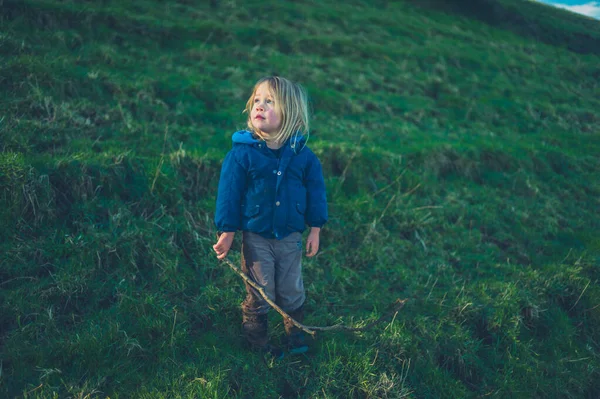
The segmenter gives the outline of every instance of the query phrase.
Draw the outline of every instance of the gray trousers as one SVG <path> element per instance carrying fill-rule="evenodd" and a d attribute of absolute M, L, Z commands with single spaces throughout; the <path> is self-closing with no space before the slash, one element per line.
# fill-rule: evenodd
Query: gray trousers
<path fill-rule="evenodd" d="M 302 249 L 302 235 L 297 232 L 293 233 L 281 240 L 267 239 L 257 234 L 244 231 L 242 238 L 242 271 L 248 275 L 251 280 L 262 286 L 270 300 L 272 300 L 286 312 L 292 312 L 300 308 L 306 299 L 301 271 Z M 270 306 L 255 289 L 246 284 L 247 295 L 242 304 L 242 309 L 245 315 L 250 316 L 266 315 Z"/>

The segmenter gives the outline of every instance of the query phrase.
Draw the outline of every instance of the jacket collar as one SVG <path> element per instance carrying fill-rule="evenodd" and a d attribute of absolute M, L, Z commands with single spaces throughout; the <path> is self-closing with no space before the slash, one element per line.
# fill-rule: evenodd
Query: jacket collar
<path fill-rule="evenodd" d="M 260 148 L 267 152 L 268 147 L 263 140 L 255 138 L 251 131 L 246 130 L 242 130 L 234 133 L 232 137 L 233 144 L 245 144 Z M 282 157 L 290 157 L 300 152 L 304 146 L 307 138 L 303 135 L 295 135 L 286 141 L 282 147 L 283 150 Z"/>

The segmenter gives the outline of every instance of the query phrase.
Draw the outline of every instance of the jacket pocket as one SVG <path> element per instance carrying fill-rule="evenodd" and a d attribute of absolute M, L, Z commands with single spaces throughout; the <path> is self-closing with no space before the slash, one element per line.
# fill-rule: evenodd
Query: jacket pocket
<path fill-rule="evenodd" d="M 296 231 L 300 232 L 304 230 L 305 226 L 305 221 L 304 216 L 306 209 L 306 205 L 299 202 L 296 202 L 294 207 L 290 211 L 288 216 L 288 220 L 287 227 L 292 231 Z"/>
<path fill-rule="evenodd" d="M 258 205 L 246 205 L 243 214 L 246 218 L 252 218 L 257 216 L 260 210 L 260 205 L 256 204 Z"/>

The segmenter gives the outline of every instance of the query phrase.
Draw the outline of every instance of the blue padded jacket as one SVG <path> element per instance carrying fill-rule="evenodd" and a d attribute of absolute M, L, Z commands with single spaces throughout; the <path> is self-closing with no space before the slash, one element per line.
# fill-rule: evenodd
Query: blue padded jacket
<path fill-rule="evenodd" d="M 327 201 L 321 164 L 316 156 L 305 144 L 305 138 L 301 136 L 294 140 L 290 139 L 282 146 L 280 159 L 276 157 L 263 141 L 254 138 L 251 132 L 243 130 L 233 134 L 233 147 L 226 156 L 223 163 L 218 188 L 215 219 L 216 226 L 219 231 L 230 232 L 241 230 L 254 232 L 266 238 L 282 239 L 293 232 L 303 232 L 306 225 L 313 227 L 321 227 L 327 222 Z"/>

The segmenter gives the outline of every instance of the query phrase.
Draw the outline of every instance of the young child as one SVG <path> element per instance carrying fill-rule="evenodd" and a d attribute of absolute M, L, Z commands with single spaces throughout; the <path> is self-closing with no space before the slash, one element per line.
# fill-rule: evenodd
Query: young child
<path fill-rule="evenodd" d="M 303 321 L 305 294 L 301 272 L 302 234 L 307 224 L 310 228 L 306 244 L 307 256 L 312 257 L 318 252 L 320 230 L 327 220 L 327 202 L 321 165 L 317 157 L 306 145 L 309 128 L 307 94 L 301 86 L 283 78 L 274 76 L 260 79 L 256 84 L 246 106 L 248 129 L 233 134 L 233 148 L 226 156 L 222 167 L 218 190 L 215 221 L 219 234 L 218 242 L 213 246 L 219 260 L 225 258 L 230 248 L 236 231 L 242 229 L 242 271 L 264 288 L 268 297 L 299 323 Z M 257 291 L 246 284 L 247 295 L 242 304 L 242 330 L 250 345 L 278 359 L 283 356 L 283 351 L 268 342 L 267 312 L 270 307 Z M 290 353 L 304 353 L 308 349 L 301 331 L 286 320 L 284 324 Z"/>

